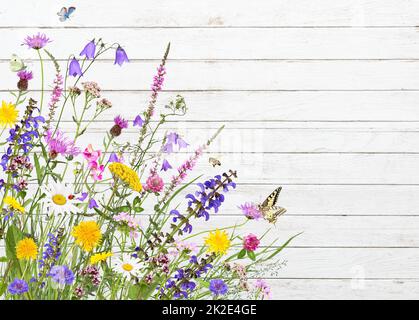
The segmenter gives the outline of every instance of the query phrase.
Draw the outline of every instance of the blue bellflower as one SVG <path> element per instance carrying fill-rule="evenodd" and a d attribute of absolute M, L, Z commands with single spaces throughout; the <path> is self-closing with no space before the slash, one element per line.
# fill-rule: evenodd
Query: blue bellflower
<path fill-rule="evenodd" d="M 94 58 L 96 49 L 96 45 L 94 40 L 93 40 L 89 42 L 80 53 L 80 56 L 84 56 L 83 55 L 89 60 Z"/>
<path fill-rule="evenodd" d="M 115 59 L 114 64 L 117 64 L 121 67 L 124 62 L 129 62 L 129 61 L 128 57 L 124 49 L 120 46 L 118 46 L 117 50 L 116 48 Z"/>
<path fill-rule="evenodd" d="M 81 70 L 81 68 L 79 62 L 74 57 L 70 63 L 69 68 L 69 75 L 74 77 L 78 76 L 82 76 L 83 74 Z"/>

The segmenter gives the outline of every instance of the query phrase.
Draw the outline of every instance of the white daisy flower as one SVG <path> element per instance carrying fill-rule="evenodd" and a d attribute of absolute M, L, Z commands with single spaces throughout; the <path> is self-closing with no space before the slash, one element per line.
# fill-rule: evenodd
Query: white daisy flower
<path fill-rule="evenodd" d="M 136 275 L 141 267 L 141 263 L 136 259 L 127 254 L 123 254 L 121 258 L 117 259 L 112 262 L 112 267 L 115 271 L 120 273 L 125 276 L 127 276 Z"/>
<path fill-rule="evenodd" d="M 52 182 L 46 186 L 42 187 L 42 189 L 46 196 L 42 201 L 47 207 L 49 211 L 49 213 L 62 214 L 74 212 L 78 212 L 81 210 L 74 205 L 74 196 L 69 188 L 63 184 L 60 184 Z"/>

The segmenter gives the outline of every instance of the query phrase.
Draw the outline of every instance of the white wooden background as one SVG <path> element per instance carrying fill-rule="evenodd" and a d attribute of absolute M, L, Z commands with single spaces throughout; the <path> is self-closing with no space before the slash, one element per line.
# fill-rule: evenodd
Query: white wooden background
<path fill-rule="evenodd" d="M 25 35 L 43 31 L 54 40 L 53 52 L 63 61 L 71 53 L 78 54 L 85 43 L 93 37 L 123 43 L 132 63 L 121 68 L 113 66 L 111 54 L 99 63 L 90 80 L 98 80 L 115 106 L 91 129 L 92 134 L 102 135 L 116 111 L 132 119 L 146 104 L 151 77 L 168 41 L 172 43 L 163 103 L 179 92 L 186 98 L 190 111 L 188 117 L 170 125 L 187 135 L 190 144 L 197 144 L 221 124 L 228 125 L 221 138 L 210 150 L 227 167 L 236 167 L 239 172 L 239 191 L 230 194 L 223 212 L 212 220 L 212 224 L 226 223 L 238 218 L 237 205 L 245 201 L 259 201 L 277 186 L 282 185 L 281 203 L 289 212 L 278 223 L 276 231 L 282 240 L 300 231 L 305 232 L 282 254 L 288 265 L 277 274 L 267 274 L 277 299 L 419 298 L 419 29 L 419 2 L 412 0 L 193 0 L 125 1 L 103 0 L 55 1 L 16 0 L 0 4 L 0 88 L 2 97 L 15 86 L 16 79 L 8 72 L 8 60 L 13 52 L 29 58 L 32 53 L 19 45 Z M 56 13 L 62 5 L 76 5 L 77 11 L 67 23 L 59 23 Z M 204 159 L 197 170 L 213 173 Z M 253 224 L 248 231 L 262 231 Z M 134 131 L 125 137 L 133 137 Z"/>

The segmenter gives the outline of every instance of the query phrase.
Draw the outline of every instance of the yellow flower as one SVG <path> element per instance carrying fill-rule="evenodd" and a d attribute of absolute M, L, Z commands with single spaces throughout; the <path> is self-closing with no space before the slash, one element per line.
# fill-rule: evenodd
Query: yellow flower
<path fill-rule="evenodd" d="M 38 248 L 33 239 L 31 238 L 23 238 L 25 239 L 19 241 L 16 246 L 16 255 L 19 260 L 25 259 L 27 260 L 32 259 L 36 259 Z"/>
<path fill-rule="evenodd" d="M 2 101 L 2 105 L 0 109 L 0 125 L 3 127 L 13 127 L 17 120 L 19 112 L 18 111 L 15 106 L 11 103 L 7 103 L 4 101 Z"/>
<path fill-rule="evenodd" d="M 21 211 L 19 212 L 24 213 L 24 208 L 15 198 L 10 196 L 6 196 L 4 199 L 4 203 L 10 207 L 8 208 L 10 208 L 16 211 Z"/>
<path fill-rule="evenodd" d="M 115 162 L 110 165 L 109 166 L 109 170 L 117 177 L 127 184 L 130 188 L 134 190 L 134 191 L 141 192 L 142 188 L 139 178 L 136 172 L 129 167 L 121 163 L 120 163 Z"/>
<path fill-rule="evenodd" d="M 92 256 L 91 256 L 90 260 L 90 264 L 96 264 L 100 262 L 104 261 L 109 257 L 113 256 L 113 253 L 111 252 L 100 252 L 102 253 L 97 253 Z"/>
<path fill-rule="evenodd" d="M 220 254 L 222 255 L 226 253 L 230 246 L 230 240 L 228 235 L 225 231 L 221 231 L 217 229 L 215 232 L 210 232 L 209 236 L 205 239 L 205 244 L 209 247 L 208 251 L 212 253 Z"/>
<path fill-rule="evenodd" d="M 73 228 L 72 235 L 76 240 L 76 243 L 80 246 L 86 251 L 89 252 L 93 250 L 99 243 L 102 237 L 100 229 L 98 225 L 95 221 L 83 221 Z"/>

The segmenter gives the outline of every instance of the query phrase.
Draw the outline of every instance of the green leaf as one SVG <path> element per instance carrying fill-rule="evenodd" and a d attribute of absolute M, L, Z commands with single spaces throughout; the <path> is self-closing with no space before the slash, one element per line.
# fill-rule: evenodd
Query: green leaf
<path fill-rule="evenodd" d="M 254 252 L 253 251 L 245 250 L 247 251 L 247 255 L 250 259 L 254 261 L 256 260 L 256 256 Z"/>
<path fill-rule="evenodd" d="M 268 260 L 269 260 L 275 256 L 283 250 L 292 240 L 303 233 L 302 231 L 301 233 L 299 233 L 293 236 L 289 239 L 279 248 L 271 254 L 268 258 L 264 259 L 265 261 Z"/>
<path fill-rule="evenodd" d="M 39 161 L 39 159 L 36 153 L 34 153 L 34 161 L 36 172 L 37 180 L 39 185 L 41 183 L 42 171 Z"/>
<path fill-rule="evenodd" d="M 5 292 L 7 288 L 7 284 L 2 281 L 0 283 L 0 296 L 2 296 Z"/>
<path fill-rule="evenodd" d="M 139 296 L 140 292 L 140 286 L 136 284 L 135 285 L 131 285 L 128 292 L 128 297 L 132 300 L 137 300 Z"/>
<path fill-rule="evenodd" d="M 23 234 L 16 226 L 12 225 L 8 227 L 8 229 L 5 240 L 6 244 L 6 254 L 7 258 L 14 260 L 18 259 L 17 258 L 16 255 L 16 246 L 17 242 L 23 239 Z"/>
<path fill-rule="evenodd" d="M 246 255 L 246 251 L 247 250 L 243 249 L 238 253 L 238 259 L 243 259 Z"/>
<path fill-rule="evenodd" d="M 0 257 L 0 263 L 8 262 L 9 259 L 8 258 L 3 256 L 4 257 Z"/>

